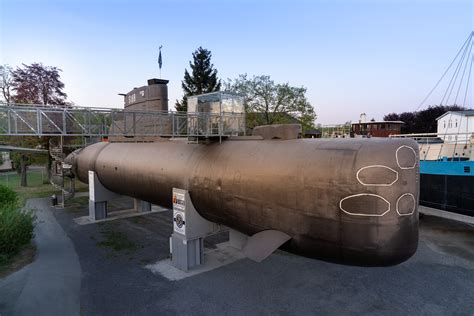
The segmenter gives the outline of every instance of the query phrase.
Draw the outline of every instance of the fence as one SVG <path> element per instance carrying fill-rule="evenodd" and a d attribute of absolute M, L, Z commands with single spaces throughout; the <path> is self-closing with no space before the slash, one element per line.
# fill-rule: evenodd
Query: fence
<path fill-rule="evenodd" d="M 351 125 L 349 124 L 337 124 L 335 125 L 322 125 L 317 128 L 321 130 L 321 137 L 324 138 L 346 138 L 350 137 L 351 129 Z"/>
<path fill-rule="evenodd" d="M 195 113 L 159 111 L 129 111 L 121 109 L 66 107 L 58 107 L 39 105 L 0 104 L 0 135 L 23 136 L 31 135 L 36 136 L 167 136 L 171 137 L 198 136 L 233 136 L 245 133 L 245 115 L 241 113 L 215 113 L 199 112 Z"/>
<path fill-rule="evenodd" d="M 438 160 L 444 157 L 465 160 L 474 160 L 474 152 L 472 148 L 474 144 L 474 133 L 419 133 L 417 134 L 408 134 L 390 135 L 391 138 L 410 138 L 416 141 L 419 144 L 420 160 Z"/>
<path fill-rule="evenodd" d="M 27 170 L 27 183 L 28 187 L 33 187 L 40 186 L 46 183 L 49 183 L 46 168 L 36 168 L 34 169 Z M 12 172 L 4 172 L 0 173 L 0 185 L 4 185 L 13 189 L 20 187 L 21 179 L 21 175 L 14 171 Z"/>

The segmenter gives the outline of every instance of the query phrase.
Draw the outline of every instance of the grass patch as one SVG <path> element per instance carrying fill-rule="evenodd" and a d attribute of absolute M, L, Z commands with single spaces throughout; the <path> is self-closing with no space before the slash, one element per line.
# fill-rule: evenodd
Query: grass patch
<path fill-rule="evenodd" d="M 76 204 L 77 204 L 82 207 L 90 205 L 89 204 L 89 197 L 87 196 L 83 196 L 79 197 L 75 197 L 71 200 Z"/>
<path fill-rule="evenodd" d="M 75 192 L 88 192 L 89 190 L 89 188 L 88 184 L 82 182 L 76 179 L 75 186 Z"/>
<path fill-rule="evenodd" d="M 47 173 L 46 171 L 40 169 L 36 170 L 29 170 L 27 173 L 27 181 L 28 187 L 24 187 L 20 186 L 20 174 L 10 172 L 6 173 L 0 173 L 0 186 L 5 186 L 12 189 L 17 193 L 20 205 L 24 205 L 27 199 L 36 198 L 48 197 L 54 194 L 58 194 L 58 190 L 48 182 Z M 75 181 L 75 192 L 83 192 L 88 191 L 88 185 L 77 180 Z"/>
<path fill-rule="evenodd" d="M 86 210 L 88 209 L 89 199 L 88 195 L 83 197 L 75 197 L 70 200 L 68 200 L 64 209 L 68 212 L 71 213 L 82 213 Z"/>
<path fill-rule="evenodd" d="M 43 184 L 38 186 L 32 187 L 19 187 L 14 190 L 18 194 L 19 200 L 20 205 L 25 205 L 28 199 L 37 198 L 49 197 L 54 194 L 58 192 L 51 184 Z"/>
<path fill-rule="evenodd" d="M 109 248 L 115 251 L 133 250 L 137 249 L 136 244 L 132 241 L 128 239 L 127 235 L 121 232 L 108 230 L 101 232 L 104 240 L 96 244 L 99 246 Z"/>
<path fill-rule="evenodd" d="M 7 186 L 13 189 L 20 187 L 20 175 L 16 173 L 10 173 L 0 174 L 0 185 Z M 47 179 L 47 175 L 40 170 L 31 171 L 27 172 L 27 182 L 29 186 L 39 186 L 43 184 Z"/>
<path fill-rule="evenodd" d="M 43 184 L 32 186 L 29 182 L 28 187 L 22 187 L 20 186 L 13 189 L 18 195 L 20 205 L 25 205 L 27 200 L 33 198 L 38 198 L 49 197 L 54 194 L 59 194 L 57 189 L 50 184 Z M 78 181 L 76 181 L 76 185 L 75 192 L 83 192 L 88 191 L 88 185 Z"/>

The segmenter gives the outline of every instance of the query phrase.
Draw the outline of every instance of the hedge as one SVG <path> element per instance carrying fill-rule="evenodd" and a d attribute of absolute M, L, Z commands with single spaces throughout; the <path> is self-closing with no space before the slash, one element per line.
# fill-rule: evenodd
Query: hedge
<path fill-rule="evenodd" d="M 32 211 L 28 210 L 23 210 L 18 203 L 18 198 L 16 193 L 7 187 L 0 185 L 0 264 L 7 262 L 13 256 L 19 252 L 25 245 L 29 244 L 33 236 L 35 217 Z"/>

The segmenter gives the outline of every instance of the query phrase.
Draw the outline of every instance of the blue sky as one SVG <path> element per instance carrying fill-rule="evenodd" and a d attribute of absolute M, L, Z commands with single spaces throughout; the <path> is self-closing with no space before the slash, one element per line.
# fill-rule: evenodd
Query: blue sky
<path fill-rule="evenodd" d="M 89 106 L 123 107 L 123 98 L 117 94 L 145 84 L 147 78 L 158 77 L 157 55 L 159 45 L 163 45 L 163 64 L 162 77 L 169 80 L 170 109 L 181 95 L 181 81 L 193 51 L 200 45 L 212 51 L 214 64 L 221 79 L 234 78 L 241 73 L 252 75 L 270 75 L 273 80 L 307 88 L 307 95 L 318 116 L 317 123 L 327 124 L 358 120 L 360 112 L 367 113 L 368 118 L 380 119 L 388 112 L 413 111 L 436 82 L 474 27 L 473 1 L 258 1 L 98 1 L 84 0 L 80 1 L 0 0 L 0 63 L 15 66 L 25 63 L 39 62 L 61 68 L 69 98 L 78 105 Z M 426 104 L 439 103 L 444 89 L 440 89 Z M 472 106 L 473 100 L 471 91 L 468 105 Z"/>

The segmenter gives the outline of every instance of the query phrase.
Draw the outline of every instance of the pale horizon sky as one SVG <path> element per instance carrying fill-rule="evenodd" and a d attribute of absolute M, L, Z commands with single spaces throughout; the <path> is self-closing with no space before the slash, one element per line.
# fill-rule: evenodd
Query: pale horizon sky
<path fill-rule="evenodd" d="M 391 112 L 414 111 L 437 81 L 474 27 L 473 1 L 342 1 L 259 1 L 127 1 L 121 0 L 85 1 L 0 0 L 0 63 L 15 66 L 37 62 L 61 68 L 68 98 L 77 105 L 99 107 L 123 107 L 123 97 L 116 95 L 146 84 L 147 79 L 160 76 L 157 61 L 159 45 L 163 45 L 163 61 L 162 78 L 169 80 L 169 107 L 173 110 L 175 101 L 182 97 L 181 82 L 193 51 L 200 46 L 212 51 L 212 61 L 221 79 L 234 78 L 243 73 L 250 75 L 269 75 L 277 83 L 289 82 L 293 86 L 307 87 L 307 97 L 318 115 L 317 124 L 332 124 L 358 120 L 360 113 L 365 112 L 368 118 L 382 119 L 383 115 Z M 424 105 L 440 103 L 444 89 L 439 89 Z M 466 106 L 473 107 L 472 88 Z"/>

